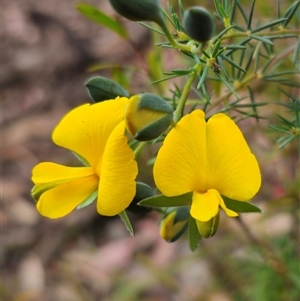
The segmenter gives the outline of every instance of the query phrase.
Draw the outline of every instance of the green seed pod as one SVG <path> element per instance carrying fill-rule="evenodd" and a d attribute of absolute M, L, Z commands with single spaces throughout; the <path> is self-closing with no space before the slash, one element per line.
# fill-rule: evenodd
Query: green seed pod
<path fill-rule="evenodd" d="M 213 19 L 210 13 L 203 7 L 195 6 L 184 12 L 183 19 L 183 26 L 187 34 L 193 39 L 202 43 L 208 41 L 212 36 L 214 30 L 215 24 Z"/>
<path fill-rule="evenodd" d="M 125 117 L 126 127 L 129 132 L 136 140 L 143 141 L 147 141 L 152 140 L 160 136 L 169 126 L 172 120 L 173 116 L 173 111 L 171 105 L 161 98 L 153 94 L 145 93 L 146 94 L 136 95 L 131 97 L 125 111 Z"/>
<path fill-rule="evenodd" d="M 218 228 L 219 220 L 219 212 L 217 215 L 208 221 L 207 222 L 203 222 L 198 220 L 196 220 L 197 227 L 200 234 L 205 238 L 209 238 L 215 235 L 216 232 Z"/>
<path fill-rule="evenodd" d="M 187 206 L 183 206 L 181 207 L 171 207 L 167 209 L 160 223 L 160 236 L 165 240 L 168 242 L 173 242 L 180 238 L 182 234 L 186 231 L 188 224 L 189 214 L 190 208 Z"/>
<path fill-rule="evenodd" d="M 87 81 L 85 85 L 87 88 L 89 95 L 92 100 L 96 102 L 100 102 L 106 100 L 114 99 L 118 96 L 123 97 L 129 97 L 130 94 L 119 84 L 116 82 L 107 78 L 99 76 L 91 78 Z"/>
<path fill-rule="evenodd" d="M 126 18 L 132 21 L 152 21 L 161 24 L 163 17 L 161 10 L 160 4 L 158 0 L 109 0 L 111 4 L 117 13 Z"/>
<path fill-rule="evenodd" d="M 138 203 L 144 199 L 150 197 L 154 196 L 154 193 L 151 187 L 146 184 L 142 182 L 136 182 L 136 193 L 134 198 L 130 204 L 126 209 L 130 211 L 139 214 L 145 214 L 150 212 L 154 210 L 153 209 L 149 207 L 138 205 L 136 204 Z"/>

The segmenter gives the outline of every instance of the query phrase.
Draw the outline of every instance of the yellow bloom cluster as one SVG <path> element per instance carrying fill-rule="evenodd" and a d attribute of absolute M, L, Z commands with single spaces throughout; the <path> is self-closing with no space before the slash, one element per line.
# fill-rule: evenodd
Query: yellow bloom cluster
<path fill-rule="evenodd" d="M 91 197 L 97 198 L 97 210 L 101 215 L 112 216 L 120 213 L 128 207 L 135 196 L 138 170 L 133 151 L 128 145 L 128 140 L 126 136 L 126 125 L 130 124 L 130 120 L 124 114 L 131 100 L 125 97 L 118 97 L 114 100 L 104 101 L 93 105 L 85 104 L 73 110 L 64 117 L 53 132 L 53 141 L 58 145 L 72 151 L 85 161 L 87 166 L 79 167 L 68 167 L 49 162 L 40 163 L 33 168 L 32 180 L 35 185 L 32 192 L 37 201 L 37 209 L 41 214 L 50 218 L 58 218 L 64 216 Z M 154 166 L 153 173 L 156 186 L 167 197 L 177 196 L 192 192 L 192 202 L 190 208 L 190 214 L 198 223 L 199 232 L 202 223 L 209 222 L 219 214 L 219 208 L 223 209 L 227 215 L 233 217 L 239 214 L 228 208 L 224 202 L 223 197 L 243 202 L 248 201 L 256 194 L 260 187 L 261 179 L 259 168 L 256 158 L 251 152 L 241 132 L 232 119 L 221 113 L 212 116 L 207 122 L 203 111 L 196 110 L 185 116 L 171 129 L 158 153 Z M 170 224 L 170 220 L 165 220 L 164 225 Z M 137 99 L 133 97 L 134 107 Z"/>

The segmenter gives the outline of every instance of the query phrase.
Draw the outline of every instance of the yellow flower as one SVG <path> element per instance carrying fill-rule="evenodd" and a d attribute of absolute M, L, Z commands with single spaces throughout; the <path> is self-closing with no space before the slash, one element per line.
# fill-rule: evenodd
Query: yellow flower
<path fill-rule="evenodd" d="M 34 167 L 32 173 L 32 179 L 34 183 L 33 194 L 38 195 L 37 210 L 44 216 L 51 218 L 57 218 L 65 216 L 93 194 L 98 194 L 97 205 L 98 214 L 109 216 L 118 214 L 128 207 L 134 197 L 136 190 L 137 163 L 134 159 L 134 153 L 127 144 L 128 140 L 125 135 L 124 111 L 129 99 L 124 97 L 112 100 L 91 105 L 85 104 L 71 111 L 65 116 L 54 130 L 52 138 L 56 145 L 69 149 L 84 159 L 88 166 L 80 167 L 69 167 L 49 162 L 43 162 Z"/>
<path fill-rule="evenodd" d="M 158 153 L 154 168 L 154 177 L 157 188 L 166 196 L 176 196 L 193 191 L 190 213 L 192 217 L 201 222 L 207 222 L 217 215 L 221 206 L 227 215 L 233 217 L 239 214 L 227 208 L 222 197 L 223 196 L 240 201 L 248 201 L 257 193 L 261 184 L 261 178 L 258 164 L 256 158 L 251 152 L 240 130 L 231 119 L 222 113 L 214 115 L 206 123 L 203 111 L 196 110 L 181 119 L 169 133 Z"/>

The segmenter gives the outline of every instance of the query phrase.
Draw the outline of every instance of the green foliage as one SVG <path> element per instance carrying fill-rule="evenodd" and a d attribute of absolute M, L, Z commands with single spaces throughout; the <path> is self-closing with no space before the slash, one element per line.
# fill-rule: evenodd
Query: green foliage
<path fill-rule="evenodd" d="M 129 97 L 129 92 L 126 91 L 121 85 L 114 81 L 104 77 L 98 76 L 97 76 L 88 80 L 85 84 L 86 87 L 88 91 L 88 93 L 90 97 L 94 102 L 98 102 L 111 99 L 114 99 L 119 96 L 120 97 Z"/>
<path fill-rule="evenodd" d="M 110 17 L 100 10 L 91 5 L 82 3 L 80 3 L 75 6 L 78 10 L 78 11 L 91 20 L 109 29 L 123 38 L 127 39 L 128 38 L 128 34 L 125 28 L 115 20 Z"/>
<path fill-rule="evenodd" d="M 142 201 L 138 203 L 143 206 L 158 207 L 158 208 L 169 207 L 186 206 L 191 204 L 192 200 L 192 193 L 187 193 L 179 196 L 169 197 L 163 195 L 159 195 L 142 200 Z"/>

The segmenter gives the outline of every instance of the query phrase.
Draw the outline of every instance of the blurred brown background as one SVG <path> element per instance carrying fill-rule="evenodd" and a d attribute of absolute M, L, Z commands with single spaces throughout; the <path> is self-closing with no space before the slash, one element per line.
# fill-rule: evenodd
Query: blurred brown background
<path fill-rule="evenodd" d="M 49 220 L 40 216 L 35 209 L 34 202 L 30 195 L 32 166 L 42 161 L 52 161 L 64 164 L 76 164 L 73 156 L 69 152 L 54 145 L 51 140 L 51 133 L 55 125 L 68 110 L 89 100 L 83 83 L 94 74 L 110 76 L 109 70 L 88 73 L 87 69 L 92 63 L 139 65 L 149 44 L 149 32 L 137 24 L 122 20 L 128 29 L 139 56 L 123 41 L 114 34 L 83 17 L 75 8 L 77 1 L 71 0 L 36 1 L 32 0 L 19 1 L 2 0 L 2 45 L 1 152 L 2 181 L 1 186 L 1 267 L 2 275 L 1 294 L 2 300 L 25 301 L 65 301 L 118 300 L 185 301 L 200 300 L 221 301 L 234 300 L 231 293 L 235 279 L 228 275 L 220 260 L 224 256 L 244 256 L 242 245 L 246 240 L 234 221 L 224 221 L 225 234 L 220 231 L 216 238 L 201 243 L 201 251 L 192 254 L 189 250 L 185 239 L 173 244 L 167 244 L 158 235 L 158 215 L 152 214 L 145 218 L 132 217 L 137 234 L 131 238 L 119 218 L 106 218 L 98 215 L 93 205 L 58 220 Z M 260 129 L 266 129 L 262 122 L 258 130 L 254 130 L 255 123 L 243 125 L 245 132 L 251 139 L 251 144 L 263 163 L 264 183 L 259 200 L 264 208 L 265 201 L 285 194 L 285 187 L 280 183 L 294 179 L 296 156 L 294 150 L 284 151 L 281 158 L 272 142 L 262 135 Z M 295 224 L 292 215 L 284 212 L 263 220 L 256 216 L 246 216 L 245 221 L 262 234 L 268 236 L 283 233 L 288 233 Z M 135 92 L 141 91 L 147 81 L 146 75 L 142 71 L 131 85 Z M 108 1 L 88 1 L 114 16 Z M 240 238 L 227 245 L 223 243 L 232 236 Z M 150 171 L 145 170 L 143 176 L 151 181 Z M 218 281 L 224 281 L 225 285 L 218 285 Z M 224 248 L 217 252 L 222 244 Z M 170 60 L 167 64 L 175 64 Z"/>

